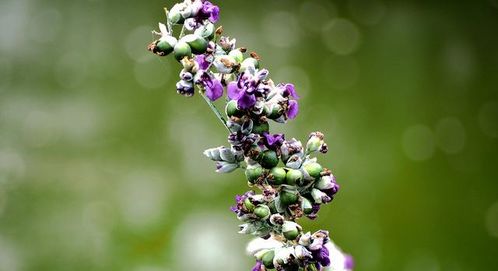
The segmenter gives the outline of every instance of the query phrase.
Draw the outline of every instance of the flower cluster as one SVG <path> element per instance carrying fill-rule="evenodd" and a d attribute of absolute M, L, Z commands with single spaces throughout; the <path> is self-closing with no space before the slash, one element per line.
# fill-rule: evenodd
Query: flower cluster
<path fill-rule="evenodd" d="M 245 176 L 252 190 L 236 197 L 236 203 L 231 209 L 241 222 L 240 233 L 253 235 L 257 238 L 249 245 L 248 250 L 257 261 L 253 271 L 280 270 L 352 270 L 352 260 L 335 246 L 327 231 L 321 230 L 314 233 L 305 232 L 296 221 L 303 217 L 315 219 L 321 206 L 332 201 L 339 188 L 331 171 L 318 163 L 315 154 L 326 153 L 328 149 L 321 132 L 312 132 L 305 145 L 293 138 L 289 139 L 283 134 L 270 133 L 270 121 L 282 123 L 297 116 L 299 110 L 298 103 L 299 97 L 293 84 L 287 83 L 276 84 L 269 77 L 269 70 L 260 67 L 260 58 L 255 52 L 248 53 L 246 48 L 236 46 L 236 40 L 222 35 L 223 29 L 214 25 L 219 18 L 219 8 L 207 0 L 185 0 L 166 11 L 167 19 L 166 24 L 159 23 L 158 39 L 148 45 L 149 50 L 159 56 L 173 55 L 183 66 L 176 87 L 179 94 L 192 97 L 197 89 L 229 132 L 228 139 L 230 146 L 207 149 L 204 154 L 216 163 L 216 172 L 227 173 L 240 169 L 244 170 Z M 225 118 L 212 102 L 226 95 Z M 175 28 L 182 28 L 177 38 L 173 33 Z"/>

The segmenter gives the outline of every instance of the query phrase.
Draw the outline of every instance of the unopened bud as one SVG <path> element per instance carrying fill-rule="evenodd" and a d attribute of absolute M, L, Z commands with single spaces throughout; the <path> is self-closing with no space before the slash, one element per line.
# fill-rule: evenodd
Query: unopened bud
<path fill-rule="evenodd" d="M 321 149 L 323 144 L 324 144 L 324 135 L 320 132 L 314 132 L 310 134 L 306 147 L 306 152 L 309 153 L 315 152 L 320 150 Z"/>
<path fill-rule="evenodd" d="M 240 117 L 244 114 L 243 113 L 242 111 L 238 109 L 237 102 L 237 100 L 232 100 L 228 102 L 225 108 L 226 115 L 229 117 L 235 116 L 236 117 Z"/>
<path fill-rule="evenodd" d="M 269 217 L 271 213 L 269 207 L 263 204 L 261 204 L 259 205 L 254 210 L 254 214 L 263 220 L 265 220 Z"/>
<path fill-rule="evenodd" d="M 269 269 L 273 269 L 274 267 L 273 261 L 275 256 L 275 252 L 274 250 L 270 250 L 264 254 L 262 258 L 262 262 L 265 267 Z"/>
<path fill-rule="evenodd" d="M 187 7 L 185 3 L 178 3 L 174 5 L 168 13 L 168 20 L 173 24 L 182 24 L 184 20 L 184 18 L 182 15 L 182 10 L 186 9 Z"/>
<path fill-rule="evenodd" d="M 311 191 L 311 195 L 316 203 L 327 203 L 331 201 L 332 199 L 325 193 L 318 189 L 314 188 Z"/>
<path fill-rule="evenodd" d="M 289 221 L 285 221 L 283 225 L 282 226 L 282 230 L 284 237 L 288 240 L 295 240 L 298 236 L 300 234 L 301 228 L 297 223 Z"/>
<path fill-rule="evenodd" d="M 301 208 L 306 215 L 311 214 L 313 212 L 313 208 L 311 202 L 306 198 L 302 197 L 301 200 Z"/>
<path fill-rule="evenodd" d="M 276 152 L 272 150 L 266 150 L 261 154 L 259 158 L 261 166 L 262 166 L 265 168 L 270 169 L 274 167 L 278 164 L 279 160 L 279 159 Z"/>
<path fill-rule="evenodd" d="M 288 185 L 294 185 L 302 183 L 303 177 L 302 171 L 294 169 L 289 169 L 286 175 L 286 176 L 285 180 Z"/>
<path fill-rule="evenodd" d="M 283 115 L 284 111 L 282 107 L 278 104 L 275 103 L 265 107 L 265 114 L 268 118 L 273 120 L 277 119 Z"/>
<path fill-rule="evenodd" d="M 321 165 L 317 163 L 313 162 L 309 163 L 308 163 L 303 166 L 304 170 L 313 178 L 315 179 L 320 177 L 320 173 L 321 173 L 323 169 Z"/>
<path fill-rule="evenodd" d="M 244 57 L 242 53 L 239 49 L 233 49 L 235 50 L 231 50 L 228 55 L 232 56 L 236 62 L 240 64 L 243 61 Z"/>
<path fill-rule="evenodd" d="M 250 57 L 242 61 L 240 68 L 240 72 L 245 72 L 245 71 L 249 66 L 255 69 L 258 69 L 259 67 L 259 61 L 254 58 Z"/>
<path fill-rule="evenodd" d="M 280 185 L 284 183 L 286 179 L 286 172 L 284 168 L 278 167 L 274 167 L 270 172 L 270 183 L 274 185 Z"/>
<path fill-rule="evenodd" d="M 154 49 L 153 47 L 153 52 L 159 55 L 164 56 L 169 54 L 173 52 L 174 48 L 177 43 L 177 39 L 175 37 L 169 36 L 162 36 L 156 43 Z"/>
<path fill-rule="evenodd" d="M 190 46 L 192 53 L 197 54 L 202 54 L 206 52 L 208 45 L 208 43 L 206 39 L 198 35 L 192 34 L 188 34 L 180 40 L 185 42 Z"/>
<path fill-rule="evenodd" d="M 177 60 L 180 61 L 185 57 L 187 57 L 191 56 L 192 51 L 189 45 L 184 41 L 181 40 L 175 45 L 174 50 L 174 55 Z"/>
<path fill-rule="evenodd" d="M 216 172 L 221 173 L 229 173 L 233 171 L 239 167 L 239 165 L 235 163 L 231 163 L 222 161 L 216 163 Z"/>
<path fill-rule="evenodd" d="M 287 189 L 282 189 L 282 191 L 280 193 L 280 200 L 283 205 L 286 206 L 293 204 L 297 202 L 299 198 L 298 193 L 299 192 Z"/>
<path fill-rule="evenodd" d="M 203 26 L 195 30 L 194 34 L 195 34 L 204 38 L 208 40 L 213 40 L 215 31 L 214 24 L 210 23 L 208 23 Z"/>
<path fill-rule="evenodd" d="M 327 175 L 320 177 L 320 178 L 318 182 L 316 182 L 315 187 L 321 190 L 327 190 L 336 187 L 335 177 L 332 175 Z"/>
<path fill-rule="evenodd" d="M 245 171 L 245 174 L 247 179 L 250 183 L 254 183 L 263 173 L 263 168 L 260 166 L 248 166 Z"/>
<path fill-rule="evenodd" d="M 268 122 L 258 122 L 260 123 L 255 123 L 253 128 L 252 131 L 252 132 L 257 134 L 261 134 L 269 132 L 269 126 Z"/>

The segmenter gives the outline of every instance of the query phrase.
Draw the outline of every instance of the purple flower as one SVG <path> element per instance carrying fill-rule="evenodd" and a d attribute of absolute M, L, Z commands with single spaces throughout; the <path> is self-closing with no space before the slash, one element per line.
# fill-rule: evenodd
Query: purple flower
<path fill-rule="evenodd" d="M 227 87 L 227 91 L 228 97 L 232 100 L 237 100 L 238 107 L 243 110 L 248 109 L 252 107 L 256 104 L 256 97 L 265 95 L 269 91 L 269 87 L 261 82 L 263 80 L 268 76 L 268 70 L 263 69 L 256 72 L 255 70 L 248 70 L 243 74 L 240 75 L 237 81 L 230 82 Z"/>
<path fill-rule="evenodd" d="M 274 135 L 265 132 L 263 135 L 265 139 L 266 146 L 270 149 L 275 150 L 280 148 L 284 142 L 284 134 L 272 134 Z"/>
<path fill-rule="evenodd" d="M 293 119 L 297 116 L 299 111 L 299 107 L 297 101 L 299 98 L 293 84 L 287 83 L 289 84 L 281 84 L 277 85 L 278 90 L 279 89 L 282 96 L 283 97 L 288 99 L 288 102 L 286 110 L 286 114 L 287 118 L 292 119 Z"/>
<path fill-rule="evenodd" d="M 312 220 L 316 219 L 318 215 L 316 214 L 319 212 L 321 205 L 319 204 L 313 203 L 312 206 L 312 212 L 308 215 L 307 216 L 308 218 Z"/>
<path fill-rule="evenodd" d="M 262 262 L 261 261 L 257 261 L 255 265 L 252 269 L 251 271 L 261 271 L 262 266 Z"/>
<path fill-rule="evenodd" d="M 239 84 L 243 80 L 241 79 L 240 79 L 236 82 L 230 82 L 227 86 L 227 93 L 228 97 L 232 100 L 237 100 L 237 104 L 239 108 L 243 110 L 248 109 L 255 105 L 256 101 L 256 99 L 253 93 L 249 93 L 245 91 L 244 87 Z"/>
<path fill-rule="evenodd" d="M 330 264 L 329 252 L 327 248 L 324 246 L 317 250 L 312 250 L 313 259 L 322 266 L 329 266 Z"/>
<path fill-rule="evenodd" d="M 236 205 L 231 207 L 230 210 L 235 213 L 239 215 L 240 214 L 242 214 L 244 207 L 244 201 L 249 197 L 255 194 L 254 193 L 253 191 L 249 191 L 241 195 L 236 195 L 235 199 L 236 201 Z"/>
<path fill-rule="evenodd" d="M 205 93 L 208 98 L 212 101 L 214 101 L 221 97 L 223 94 L 223 87 L 220 81 L 221 80 L 216 79 L 210 72 L 203 71 L 199 71 L 202 72 L 200 79 L 200 83 L 205 89 Z"/>
<path fill-rule="evenodd" d="M 287 115 L 287 116 L 289 119 L 293 119 L 298 115 L 299 107 L 297 101 L 293 100 L 289 100 Z"/>
<path fill-rule="evenodd" d="M 290 83 L 286 84 L 279 84 L 278 87 L 282 89 L 283 89 L 283 91 L 282 96 L 285 97 L 289 97 L 289 96 L 297 100 L 299 97 L 296 92 L 295 89 L 294 85 Z"/>
<path fill-rule="evenodd" d="M 334 183 L 334 187 L 330 189 L 322 190 L 326 195 L 332 199 L 333 199 L 334 195 L 339 191 L 340 186 L 336 183 Z"/>
<path fill-rule="evenodd" d="M 197 18 L 201 20 L 208 19 L 210 22 L 215 23 L 219 20 L 219 13 L 220 11 L 218 6 L 214 5 L 210 2 L 208 1 L 204 1 L 202 6 L 197 15 Z"/>
<path fill-rule="evenodd" d="M 201 55 L 196 55 L 195 61 L 196 61 L 199 66 L 200 70 L 208 70 L 211 64 L 212 63 L 208 61 L 206 57 L 207 56 L 203 54 Z"/>

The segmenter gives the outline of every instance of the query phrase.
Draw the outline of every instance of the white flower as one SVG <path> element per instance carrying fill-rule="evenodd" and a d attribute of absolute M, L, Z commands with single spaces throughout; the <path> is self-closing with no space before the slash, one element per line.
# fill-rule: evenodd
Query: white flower
<path fill-rule="evenodd" d="M 275 267 L 287 264 L 288 263 L 294 258 L 296 257 L 295 254 L 294 247 L 283 247 L 275 249 L 275 254 L 273 262 L 275 266 Z"/>
<path fill-rule="evenodd" d="M 272 237 L 267 239 L 260 238 L 256 238 L 251 241 L 247 246 L 246 250 L 249 255 L 253 256 L 260 251 L 265 250 L 273 249 L 282 247 L 282 242 L 276 240 Z"/>

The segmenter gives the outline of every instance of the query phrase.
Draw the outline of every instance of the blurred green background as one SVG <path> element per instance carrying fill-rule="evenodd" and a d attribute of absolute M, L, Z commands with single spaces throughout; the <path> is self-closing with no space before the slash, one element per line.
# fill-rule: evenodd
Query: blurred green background
<path fill-rule="evenodd" d="M 164 17 L 162 7 L 173 5 L 172 1 L 123 1 L 1 0 L 0 5 L 0 270 L 129 270 L 133 271 L 220 270 L 250 270 L 253 261 L 243 253 L 249 238 L 236 234 L 238 222 L 228 209 L 235 195 L 247 190 L 242 172 L 225 175 L 215 174 L 213 164 L 201 155 L 205 148 L 226 144 L 226 133 L 198 95 L 190 100 L 174 93 L 180 67 L 171 59 L 159 59 L 145 50 L 152 37 L 150 32 Z M 310 131 L 321 130 L 327 135 L 330 152 L 319 159 L 337 174 L 342 189 L 333 203 L 323 208 L 316 222 L 302 221 L 308 230 L 329 229 L 334 240 L 346 251 L 355 255 L 357 270 L 498 270 L 498 1 L 357 1 L 230 0 L 214 2 L 221 6 L 221 22 L 227 35 L 238 38 L 238 45 L 257 51 L 276 82 L 294 82 L 302 98 L 299 118 L 276 128 L 304 141 Z"/>

